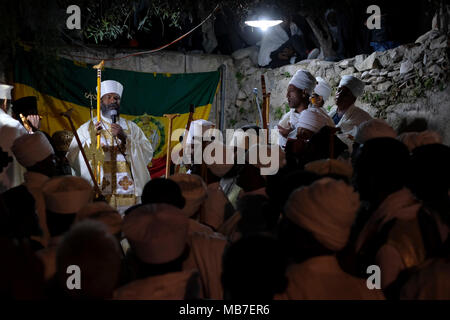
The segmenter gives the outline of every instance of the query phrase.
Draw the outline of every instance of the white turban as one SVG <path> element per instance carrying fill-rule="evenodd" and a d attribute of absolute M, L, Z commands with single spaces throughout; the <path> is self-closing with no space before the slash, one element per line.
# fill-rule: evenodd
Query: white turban
<path fill-rule="evenodd" d="M 114 80 L 106 80 L 101 82 L 101 97 L 102 97 L 106 94 L 111 93 L 115 93 L 119 95 L 121 98 L 123 90 L 123 85 L 118 82 Z"/>
<path fill-rule="evenodd" d="M 439 133 L 433 131 L 427 130 L 420 132 L 407 132 L 402 134 L 397 137 L 397 139 L 404 143 L 408 148 L 410 152 L 416 148 L 423 145 L 434 144 L 441 144 L 443 140 Z"/>
<path fill-rule="evenodd" d="M 363 81 L 353 76 L 349 75 L 344 75 L 341 79 L 339 86 L 340 87 L 344 86 L 348 88 L 356 98 L 362 95 L 364 90 L 365 84 Z"/>
<path fill-rule="evenodd" d="M 120 233 L 122 226 L 122 218 L 118 211 L 105 202 L 101 201 L 89 203 L 76 213 L 75 223 L 88 219 L 97 221 L 103 223 L 108 229 L 109 233 L 114 235 Z"/>
<path fill-rule="evenodd" d="M 329 97 L 331 93 L 331 88 L 329 84 L 322 78 L 320 77 L 318 77 L 316 78 L 318 83 L 314 89 L 314 93 L 315 93 L 323 98 L 324 101 L 328 100 Z"/>
<path fill-rule="evenodd" d="M 387 137 L 396 138 L 397 135 L 394 129 L 382 119 L 372 119 L 362 123 L 358 126 L 356 130 L 355 139 L 354 139 L 357 143 L 362 144 L 371 139 L 376 138 Z"/>
<path fill-rule="evenodd" d="M 185 200 L 185 205 L 182 210 L 184 214 L 188 217 L 192 216 L 196 213 L 207 198 L 207 187 L 205 183 L 201 177 L 197 175 L 183 174 L 176 174 L 168 177 L 169 179 L 176 182 L 180 188 L 183 196 Z"/>
<path fill-rule="evenodd" d="M 328 125 L 328 119 L 318 110 L 313 108 L 307 109 L 302 111 L 299 116 L 294 119 L 291 118 L 291 120 L 296 120 L 291 123 L 296 129 L 300 127 L 306 129 L 310 130 L 315 133 L 319 131 L 323 127 Z"/>
<path fill-rule="evenodd" d="M 25 134 L 19 137 L 15 140 L 11 149 L 14 155 L 17 160 L 23 167 L 28 168 L 45 159 L 55 152 L 54 151 L 53 148 L 45 135 L 41 132 L 38 131 L 32 134 Z"/>
<path fill-rule="evenodd" d="M 92 201 L 93 195 L 93 189 L 89 182 L 81 177 L 69 176 L 53 177 L 45 183 L 42 189 L 45 200 L 46 208 L 54 213 L 65 214 L 72 214 L 76 213 L 86 205 Z"/>
<path fill-rule="evenodd" d="M 297 225 L 312 233 L 316 240 L 317 240 L 326 247 L 337 252 L 344 248 L 347 243 L 350 233 L 353 224 L 360 204 L 359 196 L 353 189 L 353 188 L 342 181 L 338 181 L 330 178 L 324 178 L 315 182 L 310 186 L 297 189 L 290 196 L 285 206 L 286 217 L 291 221 Z"/>
<path fill-rule="evenodd" d="M 324 176 L 330 174 L 334 174 L 346 177 L 350 180 L 353 174 L 353 170 L 352 165 L 348 163 L 341 160 L 333 159 L 321 159 L 323 160 L 318 160 L 307 163 L 304 168 L 307 171 L 313 172 L 319 175 Z"/>
<path fill-rule="evenodd" d="M 209 129 L 213 128 L 214 126 L 215 125 L 211 122 L 203 119 L 197 119 L 199 120 L 192 121 L 188 132 L 186 143 L 193 143 L 194 141 L 193 142 L 194 137 L 201 138 L 200 142 L 201 141 L 203 140 L 203 134 Z"/>
<path fill-rule="evenodd" d="M 297 71 L 290 81 L 289 85 L 293 84 L 296 88 L 304 90 L 305 89 L 308 94 L 311 95 L 316 85 L 316 80 L 312 74 L 308 71 L 302 69 Z"/>
<path fill-rule="evenodd" d="M 181 210 L 171 205 L 170 204 L 149 204 L 140 206 L 133 210 L 124 218 L 123 231 L 131 246 L 139 259 L 148 264 L 161 264 L 169 262 L 179 257 L 185 249 L 187 241 L 189 220 L 182 212 Z"/>
<path fill-rule="evenodd" d="M 0 99 L 4 99 L 11 100 L 11 91 L 13 88 L 13 86 L 4 84 L 0 84 Z"/>

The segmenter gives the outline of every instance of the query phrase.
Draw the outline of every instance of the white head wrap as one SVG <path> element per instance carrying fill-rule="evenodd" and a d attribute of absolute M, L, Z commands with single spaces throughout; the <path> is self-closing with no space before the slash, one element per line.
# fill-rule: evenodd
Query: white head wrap
<path fill-rule="evenodd" d="M 291 123 L 296 129 L 300 127 L 306 129 L 313 131 L 315 133 L 319 131 L 323 127 L 328 125 L 328 119 L 320 111 L 313 108 L 311 108 L 302 111 L 299 116 L 295 118 L 295 120 Z"/>
<path fill-rule="evenodd" d="M 330 178 L 324 178 L 315 182 L 310 186 L 297 189 L 290 196 L 286 204 L 285 210 L 287 218 L 297 225 L 311 232 L 318 241 L 326 247 L 334 251 L 339 251 L 345 247 L 349 237 L 351 228 L 356 216 L 360 203 L 358 194 L 354 192 L 353 188 L 342 181 L 338 181 Z"/>
<path fill-rule="evenodd" d="M 394 129 L 382 119 L 372 119 L 362 123 L 358 126 L 356 130 L 355 141 L 360 144 L 362 144 L 369 140 L 374 138 L 387 137 L 396 138 L 397 135 Z"/>
<path fill-rule="evenodd" d="M 168 177 L 169 179 L 176 182 L 179 186 L 181 190 L 182 195 L 185 199 L 185 205 L 182 210 L 184 214 L 188 217 L 192 216 L 196 213 L 207 198 L 207 187 L 205 183 L 201 177 L 197 175 L 191 174 L 176 174 Z"/>
<path fill-rule="evenodd" d="M 316 85 L 316 80 L 312 74 L 308 71 L 302 69 L 297 71 L 290 81 L 289 85 L 293 84 L 296 88 L 304 90 L 310 95 L 311 95 Z"/>
<path fill-rule="evenodd" d="M 323 98 L 324 101 L 328 100 L 329 97 L 331 93 L 331 88 L 329 84 L 322 78 L 320 77 L 318 77 L 316 78 L 318 83 L 314 89 L 314 93 L 315 93 Z"/>
<path fill-rule="evenodd" d="M 118 82 L 114 80 L 106 80 L 101 82 L 101 97 L 102 97 L 106 94 L 111 93 L 115 93 L 119 95 L 121 98 L 123 91 L 123 85 Z"/>
<path fill-rule="evenodd" d="M 45 135 L 41 132 L 38 131 L 32 134 L 25 134 L 17 138 L 14 142 L 11 150 L 19 163 L 26 168 L 30 167 L 41 161 L 45 159 L 52 154 L 54 154 L 53 148 Z"/>
<path fill-rule="evenodd" d="M 199 120 L 192 121 L 188 132 L 186 143 L 193 143 L 194 137 L 203 138 L 203 134 L 209 129 L 213 128 L 214 126 L 215 125 L 211 122 L 203 119 L 197 119 Z"/>
<path fill-rule="evenodd" d="M 363 81 L 353 76 L 349 75 L 344 75 L 341 79 L 340 84 L 339 82 L 339 87 L 344 86 L 348 88 L 356 98 L 362 95 L 364 90 L 365 84 Z"/>
<path fill-rule="evenodd" d="M 353 173 L 353 169 L 351 165 L 347 162 L 341 160 L 333 159 L 321 159 L 323 160 L 318 160 L 307 163 L 304 168 L 307 171 L 313 172 L 319 175 L 324 176 L 330 174 L 334 174 L 343 176 L 351 180 Z"/>
<path fill-rule="evenodd" d="M 169 262 L 179 257 L 185 249 L 188 235 L 188 228 L 189 220 L 180 209 L 168 204 L 147 204 L 149 205 L 140 206 L 133 210 L 124 218 L 123 231 L 131 246 L 135 250 L 136 254 L 143 262 L 151 264 L 161 264 Z"/>
<path fill-rule="evenodd" d="M 397 139 L 404 143 L 408 148 L 410 152 L 417 147 L 424 145 L 433 144 L 440 144 L 443 140 L 440 134 L 434 131 L 427 130 L 420 132 L 407 132 L 402 134 L 397 137 Z"/>
<path fill-rule="evenodd" d="M 108 229 L 109 233 L 114 235 L 120 233 L 122 226 L 122 220 L 121 216 L 118 211 L 105 202 L 101 201 L 89 203 L 76 213 L 75 223 L 88 219 L 98 221 L 104 224 Z"/>
<path fill-rule="evenodd" d="M 55 213 L 64 214 L 71 214 L 76 213 L 86 205 L 92 201 L 93 195 L 93 189 L 89 182 L 81 177 L 69 176 L 53 177 L 45 183 L 42 189 L 47 209 Z"/>
<path fill-rule="evenodd" d="M 4 99 L 11 100 L 11 91 L 13 88 L 13 86 L 4 84 L 0 84 L 0 99 Z"/>

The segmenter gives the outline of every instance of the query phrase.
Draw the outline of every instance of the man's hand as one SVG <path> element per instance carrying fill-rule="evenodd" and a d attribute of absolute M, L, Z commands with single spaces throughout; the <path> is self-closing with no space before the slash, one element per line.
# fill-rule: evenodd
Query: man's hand
<path fill-rule="evenodd" d="M 122 143 L 126 142 L 127 137 L 125 133 L 120 125 L 116 123 L 112 123 L 114 124 L 111 124 L 111 133 L 114 137 L 118 137 L 122 142 Z"/>
<path fill-rule="evenodd" d="M 284 128 L 279 125 L 278 124 L 278 129 L 280 133 L 283 137 L 287 137 L 292 130 L 290 128 L 288 129 Z"/>
<path fill-rule="evenodd" d="M 97 122 L 95 125 L 95 128 L 97 132 L 97 135 L 100 135 L 101 131 L 103 128 L 102 129 L 102 124 L 101 122 Z"/>
<path fill-rule="evenodd" d="M 40 129 L 40 119 L 39 115 L 28 115 L 26 118 L 27 120 L 30 124 L 34 132 L 35 131 Z"/>

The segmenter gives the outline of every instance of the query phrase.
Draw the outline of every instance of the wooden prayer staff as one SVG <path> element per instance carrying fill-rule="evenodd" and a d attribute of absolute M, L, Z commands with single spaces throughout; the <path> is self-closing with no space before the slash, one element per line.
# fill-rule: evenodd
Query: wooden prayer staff
<path fill-rule="evenodd" d="M 71 118 L 71 114 L 73 110 L 74 109 L 70 109 L 66 112 L 64 112 L 59 115 L 66 117 L 70 123 L 71 129 L 77 142 L 79 148 L 89 172 L 89 173 L 94 184 L 94 189 L 97 195 L 100 196 L 102 195 L 101 191 L 97 183 L 97 181 L 87 158 L 83 147 Z"/>
<path fill-rule="evenodd" d="M 184 154 L 184 150 L 187 142 L 188 134 L 190 129 L 191 123 L 193 119 L 193 115 L 195 110 L 195 108 L 193 104 L 190 105 L 190 110 L 188 119 L 184 136 L 182 143 L 181 158 L 182 158 Z M 179 173 L 180 167 L 181 164 L 178 164 L 175 168 L 175 173 Z"/>
<path fill-rule="evenodd" d="M 263 98 L 262 111 L 263 124 L 263 129 L 265 129 L 267 134 L 265 136 L 266 140 L 265 143 L 268 144 L 269 136 L 268 130 L 269 114 L 270 97 L 270 93 L 266 93 L 266 87 L 264 75 L 261 75 L 261 82 Z"/>
<path fill-rule="evenodd" d="M 172 127 L 172 123 L 173 119 L 179 116 L 179 114 L 164 114 L 164 117 L 168 118 L 169 122 L 168 131 L 168 140 L 166 158 L 166 165 L 165 178 L 168 178 L 170 174 L 171 153 L 171 143 Z"/>
<path fill-rule="evenodd" d="M 101 120 L 101 110 L 100 112 L 101 106 L 101 76 L 102 71 L 104 68 L 104 60 L 103 60 L 98 64 L 94 66 L 93 65 L 93 69 L 97 69 L 97 121 L 100 122 Z M 101 141 L 100 143 L 101 137 L 99 133 L 97 136 L 97 149 L 98 151 L 101 147 Z M 101 179 L 100 178 L 100 162 L 98 162 L 97 167 L 96 174 L 97 172 L 97 180 Z"/>

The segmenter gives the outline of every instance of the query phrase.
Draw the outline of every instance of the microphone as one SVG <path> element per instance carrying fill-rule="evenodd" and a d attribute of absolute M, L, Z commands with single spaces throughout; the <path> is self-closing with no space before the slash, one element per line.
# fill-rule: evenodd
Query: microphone
<path fill-rule="evenodd" d="M 117 121 L 117 110 L 114 110 L 114 109 L 110 111 L 111 119 L 112 119 L 112 123 L 116 123 Z"/>

